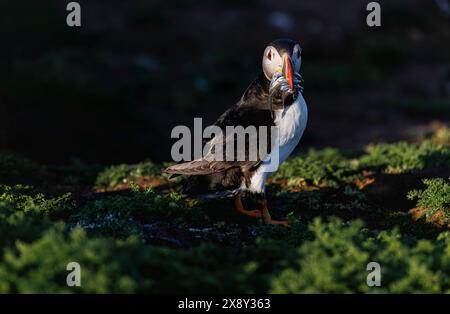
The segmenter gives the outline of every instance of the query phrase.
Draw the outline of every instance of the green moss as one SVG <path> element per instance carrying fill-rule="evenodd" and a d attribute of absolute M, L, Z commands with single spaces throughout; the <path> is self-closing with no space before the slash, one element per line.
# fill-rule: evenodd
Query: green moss
<path fill-rule="evenodd" d="M 43 165 L 34 161 L 16 154 L 6 153 L 0 153 L 0 180 L 4 178 L 8 181 L 22 183 L 45 183 L 56 182 L 59 184 L 69 185 L 92 184 L 95 180 L 102 167 L 97 165 L 89 165 L 78 159 L 71 159 L 70 162 L 62 165 Z"/>
<path fill-rule="evenodd" d="M 98 174 L 104 168 L 98 165 L 90 165 L 85 163 L 79 159 L 71 159 L 69 163 L 64 165 L 58 166 L 52 166 L 48 167 L 48 171 L 54 173 L 63 184 L 72 185 L 82 185 L 86 184 L 90 185 L 94 184 Z"/>
<path fill-rule="evenodd" d="M 281 251 L 279 246 L 270 246 L 259 249 L 261 261 L 257 264 L 246 254 L 236 254 L 231 249 L 208 246 L 195 247 L 189 250 L 177 250 L 146 246 L 133 237 L 123 241 L 106 238 L 89 238 L 82 229 L 74 229 L 68 236 L 61 227 L 51 229 L 38 240 L 31 244 L 19 243 L 13 248 L 8 249 L 0 266 L 0 292 L 88 292 L 92 293 L 123 292 L 129 293 L 134 292 L 160 293 L 169 292 L 229 292 L 235 290 L 239 292 L 262 292 L 265 279 L 264 275 L 275 266 L 279 265 L 275 262 Z M 65 282 L 67 262 L 77 261 L 81 266 L 82 276 L 81 287 L 68 288 Z M 259 269 L 263 264 L 265 268 Z"/>
<path fill-rule="evenodd" d="M 448 224 L 450 221 L 450 187 L 449 180 L 445 180 L 441 178 L 435 178 L 433 179 L 424 179 L 423 182 L 427 188 L 423 190 L 413 190 L 408 193 L 407 197 L 412 200 L 417 199 L 416 206 L 422 208 L 428 209 L 427 218 L 429 219 L 435 214 L 439 211 L 442 211 L 445 220 Z"/>
<path fill-rule="evenodd" d="M 366 147 L 366 154 L 359 159 L 359 165 L 363 168 L 369 168 L 382 169 L 388 172 L 394 173 L 403 172 L 410 170 L 414 170 L 423 169 L 427 167 L 433 167 L 448 166 L 450 163 L 450 147 L 445 145 L 436 144 L 429 141 L 426 141 L 421 144 L 412 144 L 405 142 L 401 142 L 390 144 L 373 144 Z"/>
<path fill-rule="evenodd" d="M 69 194 L 54 198 L 47 198 L 42 194 L 35 194 L 30 187 L 20 186 L 10 186 L 0 185 L 0 235 L 0 251 L 1 253 L 5 245 L 13 244 L 16 240 L 29 241 L 37 239 L 43 231 L 52 226 L 52 219 L 64 217 L 74 209 L 74 205 L 70 198 Z"/>
<path fill-rule="evenodd" d="M 3 250 L 6 246 L 11 245 L 19 239 L 26 242 L 34 240 L 40 237 L 41 233 L 52 226 L 51 220 L 47 217 L 36 211 L 25 212 L 20 210 L 17 210 L 12 203 L 2 200 L 0 203 L 0 234 L 2 235 L 0 238 L 0 254 L 2 254 Z"/>
<path fill-rule="evenodd" d="M 9 153 L 4 152 L 0 154 L 0 177 L 4 177 L 3 176 L 11 178 L 12 177 L 14 178 L 22 176 L 28 176 L 42 173 L 45 169 L 44 167 L 33 161 L 24 157 Z"/>
<path fill-rule="evenodd" d="M 147 176 L 156 176 L 161 174 L 161 168 L 155 164 L 149 161 L 133 165 L 129 165 L 123 164 L 110 167 L 99 173 L 96 180 L 96 184 L 102 186 L 112 186 L 116 185 L 120 183 L 128 183 L 142 177 Z"/>
<path fill-rule="evenodd" d="M 290 158 L 284 162 L 272 177 L 277 180 L 287 180 L 287 186 L 299 186 L 303 184 L 305 180 L 310 182 L 315 185 L 323 185 L 331 187 L 337 187 L 342 184 L 352 182 L 357 176 L 355 169 L 347 159 L 338 151 L 334 149 L 325 149 L 320 151 L 314 150 L 310 150 L 306 155 Z"/>
<path fill-rule="evenodd" d="M 296 249 L 297 254 L 295 266 L 284 269 L 277 277 L 272 280 L 270 292 L 277 293 L 383 293 L 422 292 L 435 293 L 449 291 L 449 253 L 450 243 L 449 238 L 443 235 L 439 241 L 433 242 L 424 240 L 418 241 L 411 240 L 400 235 L 397 230 L 389 231 L 384 231 L 378 234 L 372 234 L 363 229 L 361 222 L 354 222 L 350 224 L 344 224 L 339 220 L 333 220 L 326 225 L 317 219 L 310 225 L 310 229 L 314 235 L 314 239 L 306 242 Z M 369 287 L 366 283 L 366 277 L 369 273 L 365 267 L 370 262 L 378 262 L 381 267 L 381 287 Z"/>
<path fill-rule="evenodd" d="M 443 126 L 432 132 L 431 136 L 430 141 L 437 144 L 442 144 L 450 146 L 450 128 Z"/>
<path fill-rule="evenodd" d="M 50 229 L 32 243 L 19 242 L 7 249 L 0 265 L 0 292 L 89 292 L 93 293 L 122 292 L 128 293 L 135 292 L 158 293 L 166 292 L 227 293 L 261 293 L 356 292 L 376 293 L 381 292 L 448 292 L 450 288 L 450 237 L 445 233 L 434 241 L 410 239 L 400 235 L 397 230 L 376 233 L 367 231 L 359 221 L 347 223 L 334 219 L 327 223 L 317 219 L 308 226 L 308 235 L 296 244 L 274 239 L 261 238 L 253 246 L 240 251 L 216 246 L 200 246 L 189 249 L 171 249 L 144 245 L 134 237 L 124 240 L 90 237 L 80 228 L 67 233 L 62 224 Z M 70 262 L 80 263 L 82 273 L 81 287 L 68 288 L 65 281 L 66 265 Z M 377 261 L 381 266 L 381 287 L 370 287 L 366 286 L 367 262 Z"/>
<path fill-rule="evenodd" d="M 361 157 L 350 158 L 336 149 L 310 150 L 305 154 L 288 159 L 273 177 L 278 184 L 269 186 L 277 193 L 272 201 L 275 217 L 278 205 L 285 212 L 293 227 L 289 229 L 279 226 L 230 222 L 228 207 L 225 220 L 208 218 L 209 213 L 219 217 L 228 200 L 213 202 L 188 200 L 176 193 L 142 190 L 132 181 L 148 176 L 159 175 L 160 167 L 152 163 L 113 166 L 97 175 L 98 169 L 79 162 L 59 167 L 37 165 L 30 161 L 12 158 L 6 163 L 25 175 L 44 168 L 45 178 L 52 177 L 55 182 L 71 183 L 67 176 L 74 176 L 73 184 L 94 182 L 105 187 L 128 182 L 132 191 L 93 192 L 50 196 L 40 193 L 49 183 L 34 188 L 22 185 L 0 186 L 0 292 L 126 292 L 159 293 L 163 292 L 194 293 L 259 293 L 354 292 L 361 293 L 394 292 L 450 292 L 450 236 L 441 229 L 428 232 L 406 214 L 389 208 L 388 214 L 371 204 L 369 194 L 357 188 L 354 180 L 361 179 L 363 170 L 371 170 L 375 180 L 380 171 L 398 172 L 448 166 L 449 148 L 430 140 L 420 144 L 397 143 L 371 145 Z M 409 197 L 418 199 L 417 206 L 430 208 L 430 214 L 450 208 L 450 184 L 442 179 L 424 180 L 428 188 L 410 192 Z M 69 288 L 66 284 L 66 264 L 73 261 L 78 262 L 82 269 L 82 287 Z M 367 263 L 377 261 L 382 267 L 382 287 L 370 288 L 366 285 Z M 356 217 L 371 222 L 367 228 Z M 333 218 L 334 214 L 345 217 L 345 221 Z M 76 185 L 68 186 L 77 192 Z M 327 217 L 321 221 L 317 216 Z M 232 237 L 239 240 L 228 241 Z"/>
<path fill-rule="evenodd" d="M 189 221 L 201 221 L 203 217 L 201 209 L 189 206 L 182 196 L 174 192 L 167 195 L 159 195 L 150 188 L 143 191 L 139 190 L 138 186 L 133 185 L 131 194 L 125 195 L 116 195 L 94 200 L 85 204 L 76 216 L 76 220 L 83 226 L 90 226 L 89 228 L 97 233 L 110 235 L 120 237 L 124 237 L 133 234 L 142 235 L 141 224 L 152 222 L 156 220 L 178 224 L 183 224 Z"/>
<path fill-rule="evenodd" d="M 55 216 L 66 215 L 74 209 L 75 204 L 71 198 L 71 194 L 67 193 L 61 196 L 51 198 L 47 198 L 43 193 L 35 193 L 30 186 L 15 185 L 15 186 L 0 185 L 0 200 L 12 204 L 16 209 L 25 212 L 39 212 L 45 215 Z"/>

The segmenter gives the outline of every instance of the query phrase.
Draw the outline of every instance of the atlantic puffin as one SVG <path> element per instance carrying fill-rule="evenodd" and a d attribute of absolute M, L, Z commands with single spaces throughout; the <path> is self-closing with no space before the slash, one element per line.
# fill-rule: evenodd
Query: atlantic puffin
<path fill-rule="evenodd" d="M 262 60 L 262 71 L 247 88 L 239 101 L 222 114 L 214 124 L 224 130 L 228 126 L 266 126 L 269 131 L 273 125 L 278 127 L 278 159 L 280 164 L 287 159 L 299 142 L 304 132 L 307 123 L 308 109 L 302 94 L 303 89 L 302 85 L 303 79 L 299 73 L 302 60 L 301 54 L 302 50 L 298 42 L 290 39 L 276 39 L 265 48 Z M 289 226 L 288 222 L 284 220 L 273 220 L 268 210 L 265 188 L 267 178 L 273 170 L 268 168 L 268 162 L 274 149 L 270 146 L 266 158 L 261 157 L 256 160 L 224 161 L 211 159 L 204 156 L 195 160 L 174 165 L 165 169 L 165 173 L 190 176 L 183 188 L 183 193 L 190 196 L 206 196 L 221 197 L 225 195 L 233 195 L 235 210 L 250 217 L 261 218 L 268 224 L 278 224 Z M 244 208 L 241 199 L 243 193 L 250 196 L 257 208 L 249 211 Z M 272 145 L 270 132 L 268 132 L 266 141 Z M 243 154 L 248 157 L 248 151 Z"/>

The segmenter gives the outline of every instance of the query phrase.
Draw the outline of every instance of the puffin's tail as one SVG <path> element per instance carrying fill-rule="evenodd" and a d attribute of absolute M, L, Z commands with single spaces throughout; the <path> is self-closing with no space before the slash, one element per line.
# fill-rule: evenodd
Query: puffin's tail
<path fill-rule="evenodd" d="M 188 176 L 188 181 L 187 179 L 182 186 L 180 192 L 188 196 L 196 196 L 202 189 L 202 181 L 198 175 L 202 172 L 198 170 L 201 169 L 201 164 L 198 162 L 202 160 L 195 160 L 193 161 L 187 162 L 174 165 L 168 167 L 161 172 L 165 173 L 170 174 L 169 179 L 175 178 L 182 175 Z M 193 177 L 189 177 L 189 176 L 193 175 Z"/>
<path fill-rule="evenodd" d="M 187 162 L 179 164 L 173 165 L 163 170 L 164 173 L 172 174 L 173 175 L 191 175 L 196 174 L 197 171 L 196 171 L 199 166 L 197 163 L 199 162 L 198 160 L 194 160 L 194 161 Z"/>
<path fill-rule="evenodd" d="M 225 163 L 217 162 L 212 161 L 212 162 L 205 159 L 198 159 L 191 161 L 182 163 L 171 166 L 162 171 L 169 174 L 186 175 L 206 175 L 216 173 L 227 169 L 229 167 Z"/>
<path fill-rule="evenodd" d="M 171 175 L 170 178 L 182 175 L 188 176 L 181 189 L 181 193 L 190 196 L 200 198 L 213 198 L 226 196 L 232 194 L 236 187 L 224 186 L 224 179 L 227 174 L 227 171 L 217 171 L 217 167 L 206 160 L 202 159 L 183 163 L 171 166 L 162 171 Z M 238 168 L 232 171 L 233 173 L 239 170 Z"/>

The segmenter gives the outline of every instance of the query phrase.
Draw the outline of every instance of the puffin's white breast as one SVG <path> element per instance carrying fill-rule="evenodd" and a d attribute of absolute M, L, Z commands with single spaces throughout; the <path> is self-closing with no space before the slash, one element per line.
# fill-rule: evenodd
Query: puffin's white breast
<path fill-rule="evenodd" d="M 275 124 L 279 127 L 279 143 L 280 147 L 279 156 L 279 163 L 281 164 L 292 152 L 299 142 L 304 132 L 307 123 L 308 113 L 306 103 L 302 95 L 300 94 L 291 106 L 286 107 L 283 111 L 276 112 Z"/>
<path fill-rule="evenodd" d="M 293 103 L 293 104 L 279 111 L 275 111 L 275 123 L 278 128 L 279 136 L 279 165 L 287 159 L 299 142 L 306 127 L 308 115 L 307 106 L 303 97 L 300 93 L 297 98 Z M 267 177 L 273 170 L 268 170 L 269 168 L 268 163 L 263 162 L 261 166 L 257 169 L 256 173 L 252 176 L 250 186 L 247 188 L 251 191 L 260 193 L 265 191 L 265 182 Z"/>

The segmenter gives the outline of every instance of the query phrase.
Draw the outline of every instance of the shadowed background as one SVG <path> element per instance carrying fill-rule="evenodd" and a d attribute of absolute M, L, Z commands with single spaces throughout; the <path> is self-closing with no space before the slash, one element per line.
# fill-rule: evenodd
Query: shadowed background
<path fill-rule="evenodd" d="M 305 97 L 309 106 L 310 118 L 300 149 L 307 146 L 358 149 L 370 142 L 406 140 L 414 141 L 450 121 L 450 22 L 433 1 L 380 1 L 382 8 L 382 28 L 369 28 L 366 24 L 366 1 L 305 1 L 285 0 L 275 1 L 189 1 L 185 0 L 163 1 L 79 1 L 82 9 L 82 28 L 66 27 L 66 1 L 29 1 L 5 0 L 0 3 L 0 37 L 2 41 L 0 52 L 0 151 L 12 151 L 43 162 L 60 163 L 76 158 L 95 163 L 137 162 L 147 158 L 156 161 L 170 160 L 171 129 L 178 124 L 193 125 L 193 117 L 204 117 L 205 125 L 213 122 L 221 113 L 238 100 L 246 87 L 260 70 L 261 56 L 266 44 L 278 37 L 290 37 L 299 41 L 303 49 L 303 64 L 301 72 L 305 80 Z"/>

